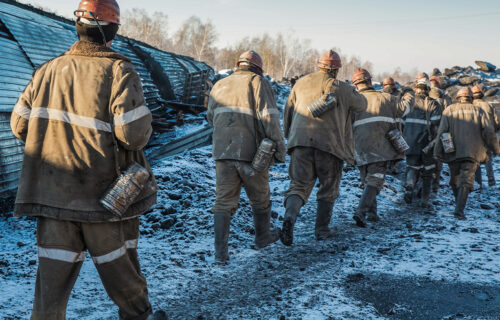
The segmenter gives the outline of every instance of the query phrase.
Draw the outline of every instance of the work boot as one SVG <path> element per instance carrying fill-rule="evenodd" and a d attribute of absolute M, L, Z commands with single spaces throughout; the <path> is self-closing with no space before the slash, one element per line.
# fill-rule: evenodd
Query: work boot
<path fill-rule="evenodd" d="M 414 188 L 416 183 L 418 170 L 412 168 L 408 168 L 406 176 L 405 190 L 404 199 L 407 204 L 408 204 L 412 203 L 413 197 Z"/>
<path fill-rule="evenodd" d="M 279 230 L 270 230 L 271 206 L 266 209 L 258 210 L 254 210 L 254 216 L 255 238 L 255 243 L 258 248 L 263 248 L 272 243 L 276 242 L 279 238 Z"/>
<path fill-rule="evenodd" d="M 228 212 L 224 212 L 220 211 L 214 213 L 214 222 L 215 240 L 214 244 L 215 248 L 215 264 L 226 264 L 229 259 L 228 250 L 228 237 L 230 224 L 231 214 Z"/>
<path fill-rule="evenodd" d="M 159 311 L 154 312 L 154 314 L 149 315 L 147 319 L 145 320 L 168 320 L 168 318 L 165 312 L 161 310 L 157 310 Z"/>
<path fill-rule="evenodd" d="M 422 197 L 421 206 L 424 208 L 429 208 L 431 207 L 430 203 L 430 199 L 432 184 L 432 177 L 424 177 L 422 183 Z"/>
<path fill-rule="evenodd" d="M 316 240 L 324 240 L 330 238 L 335 234 L 330 230 L 329 225 L 331 219 L 334 202 L 329 202 L 321 200 L 318 200 L 317 205 L 317 210 L 315 228 L 315 234 Z"/>
<path fill-rule="evenodd" d="M 373 203 L 372 207 L 366 214 L 367 220 L 371 222 L 378 222 L 380 219 L 377 213 L 378 212 L 377 207 L 377 200 L 375 195 L 375 199 Z"/>
<path fill-rule="evenodd" d="M 491 161 L 485 164 L 487 177 L 488 177 L 488 185 L 491 187 L 496 185 L 495 177 L 493 167 L 493 162 Z"/>
<path fill-rule="evenodd" d="M 280 235 L 280 239 L 283 244 L 289 246 L 293 243 L 293 231 L 295 222 L 300 210 L 304 203 L 301 197 L 297 195 L 291 195 L 286 199 L 285 208 L 285 212 L 283 224 L 282 229 Z"/>
<path fill-rule="evenodd" d="M 458 192 L 455 210 L 454 215 L 457 219 L 462 220 L 466 220 L 466 215 L 465 217 L 464 211 L 467 201 L 468 196 L 470 191 L 470 189 L 466 187 L 459 187 Z"/>
<path fill-rule="evenodd" d="M 475 173 L 475 180 L 479 185 L 479 190 L 481 190 L 483 189 L 482 178 L 482 169 L 480 165 L 479 165 Z"/>
<path fill-rule="evenodd" d="M 363 194 L 361 198 L 356 212 L 353 218 L 356 222 L 356 225 L 360 227 L 366 227 L 366 216 L 367 212 L 371 211 L 374 206 L 375 200 L 376 202 L 377 191 L 376 187 L 371 186 L 367 185 L 364 190 Z"/>

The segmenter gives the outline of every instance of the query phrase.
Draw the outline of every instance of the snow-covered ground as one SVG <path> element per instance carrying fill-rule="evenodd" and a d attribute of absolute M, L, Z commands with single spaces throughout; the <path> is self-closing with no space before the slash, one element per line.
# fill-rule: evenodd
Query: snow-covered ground
<path fill-rule="evenodd" d="M 357 228 L 351 218 L 361 193 L 357 169 L 345 167 L 340 198 L 336 202 L 331 226 L 335 228 L 337 236 L 329 241 L 315 242 L 313 234 L 315 207 L 315 194 L 303 209 L 296 225 L 295 242 L 291 248 L 277 243 L 259 251 L 252 249 L 253 232 L 251 210 L 246 196 L 242 196 L 240 208 L 232 220 L 230 239 L 231 264 L 224 267 L 213 266 L 213 244 L 212 217 L 209 210 L 214 200 L 214 165 L 209 146 L 166 159 L 154 168 L 160 186 L 158 203 L 142 220 L 139 253 L 144 273 L 148 281 L 151 301 L 155 307 L 164 308 L 172 319 L 370 319 L 389 318 L 438 319 L 458 313 L 469 319 L 498 319 L 500 290 L 500 202 L 497 188 L 471 194 L 467 211 L 468 221 L 456 221 L 452 215 L 453 206 L 451 192 L 446 185 L 446 170 L 440 193 L 434 198 L 435 212 L 430 214 L 403 203 L 401 181 L 390 175 L 379 199 L 380 222 L 366 229 Z M 37 261 L 35 221 L 26 219 L 3 218 L 0 222 L 0 278 L 1 284 L 0 319 L 25 319 L 29 317 L 34 289 Z M 365 295 L 364 281 L 377 293 L 378 279 L 396 282 L 406 279 L 400 291 L 418 290 L 416 283 L 436 283 L 486 288 L 477 298 L 480 308 L 472 313 L 459 307 L 437 317 L 425 318 L 418 313 L 419 301 L 403 304 L 395 299 L 386 299 L 390 310 L 386 313 Z M 91 260 L 87 257 L 68 306 L 68 319 L 116 319 L 117 309 L 107 297 Z M 271 179 L 274 225 L 280 227 L 283 215 L 282 196 L 289 183 L 285 164 L 272 168 Z M 495 162 L 497 179 L 500 179 L 500 160 Z"/>

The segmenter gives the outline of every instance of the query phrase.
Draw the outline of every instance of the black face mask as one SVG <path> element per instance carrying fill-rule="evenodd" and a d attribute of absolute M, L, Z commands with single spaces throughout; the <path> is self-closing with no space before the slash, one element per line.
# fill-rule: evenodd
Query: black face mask
<path fill-rule="evenodd" d="M 385 86 L 387 87 L 384 87 L 382 91 L 386 93 L 389 93 L 390 94 L 394 92 L 395 90 L 394 88 L 390 86 Z"/>
<path fill-rule="evenodd" d="M 78 35 L 80 41 L 94 42 L 95 43 L 103 44 L 114 39 L 116 35 L 119 28 L 119 25 L 112 23 L 105 25 L 101 25 L 105 38 L 105 43 L 99 28 L 97 25 L 93 25 L 85 24 L 79 21 L 78 20 L 75 24 Z"/>

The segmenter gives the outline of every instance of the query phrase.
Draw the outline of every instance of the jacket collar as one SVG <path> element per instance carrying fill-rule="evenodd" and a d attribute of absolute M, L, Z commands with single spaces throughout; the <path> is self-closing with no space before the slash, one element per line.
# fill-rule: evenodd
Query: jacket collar
<path fill-rule="evenodd" d="M 77 41 L 68 51 L 63 54 L 68 55 L 83 56 L 92 57 L 107 58 L 128 61 L 126 62 L 131 62 L 131 60 L 107 47 L 103 45 L 91 42 L 83 41 Z"/>

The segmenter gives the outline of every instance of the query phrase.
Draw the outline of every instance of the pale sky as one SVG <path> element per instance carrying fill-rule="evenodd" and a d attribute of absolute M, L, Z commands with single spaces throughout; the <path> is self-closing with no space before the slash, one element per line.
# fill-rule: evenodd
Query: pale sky
<path fill-rule="evenodd" d="M 263 34 L 294 31 L 298 37 L 311 40 L 312 47 L 322 50 L 334 47 L 340 48 L 343 54 L 356 56 L 373 63 L 375 73 L 394 70 L 398 66 L 405 71 L 415 67 L 422 71 L 431 71 L 433 67 L 445 67 L 474 65 L 474 60 L 486 60 L 500 67 L 500 0 L 416 0 L 412 1 L 374 0 L 341 1 L 333 0 L 265 0 L 160 0 L 117 0 L 122 11 L 133 8 L 142 8 L 151 13 L 158 11 L 168 14 L 170 34 L 176 31 L 182 22 L 194 14 L 205 20 L 210 19 L 215 25 L 219 36 L 218 45 L 223 46 L 233 44 L 243 37 Z M 25 0 L 25 2 L 36 4 L 52 10 L 63 16 L 71 17 L 79 2 L 70 0 Z"/>

